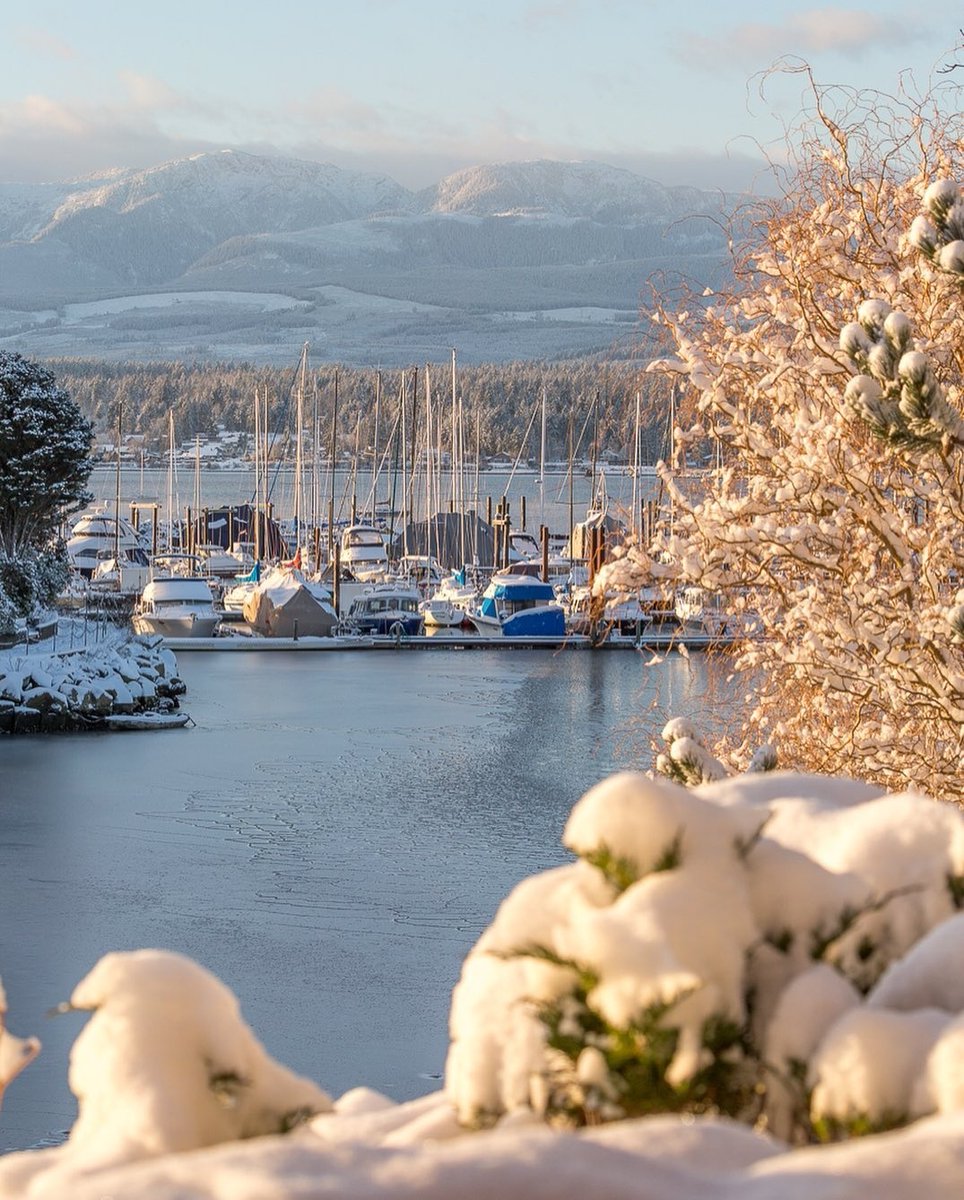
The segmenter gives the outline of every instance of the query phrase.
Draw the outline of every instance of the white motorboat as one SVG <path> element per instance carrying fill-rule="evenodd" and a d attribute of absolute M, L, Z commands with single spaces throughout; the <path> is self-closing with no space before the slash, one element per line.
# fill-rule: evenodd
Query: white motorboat
<path fill-rule="evenodd" d="M 208 584 L 203 578 L 183 576 L 168 576 L 151 579 L 145 587 L 137 604 L 132 619 L 135 633 L 174 638 L 209 637 L 214 636 L 222 615 L 215 607 L 212 593 Z"/>
<path fill-rule="evenodd" d="M 478 592 L 475 586 L 468 582 L 466 569 L 444 578 L 435 590 L 419 606 L 426 628 L 456 628 L 464 625 L 471 626 L 470 612 L 477 605 Z"/>
<path fill-rule="evenodd" d="M 68 559 L 72 568 L 84 577 L 90 578 L 98 565 L 106 559 L 124 559 L 133 554 L 135 558 L 144 554 L 144 548 L 133 525 L 123 517 L 117 519 L 114 514 L 102 509 L 82 514 L 72 526 L 66 545 Z"/>
<path fill-rule="evenodd" d="M 367 582 L 382 579 L 388 571 L 388 555 L 383 533 L 373 526 L 364 524 L 351 524 L 343 531 L 340 546 L 341 551 L 340 560 L 341 566 L 349 571 L 355 579 Z"/>

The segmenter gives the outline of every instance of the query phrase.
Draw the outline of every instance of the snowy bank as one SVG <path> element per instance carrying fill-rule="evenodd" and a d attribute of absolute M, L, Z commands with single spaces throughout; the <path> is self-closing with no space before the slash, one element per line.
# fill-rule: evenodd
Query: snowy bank
<path fill-rule="evenodd" d="M 148 713 L 167 714 L 177 708 L 177 697 L 185 693 L 185 686 L 178 676 L 176 658 L 159 637 L 132 637 L 96 647 L 49 654 L 36 651 L 27 654 L 8 652 L 0 656 L 0 733 L 58 732 L 67 730 L 109 728 L 112 720 Z"/>
<path fill-rule="evenodd" d="M 627 772 L 599 783 L 575 806 L 563 836 L 576 861 L 533 876 L 511 893 L 468 957 L 453 997 L 445 1090 L 402 1105 L 361 1087 L 335 1100 L 269 1058 L 244 1022 L 234 995 L 202 967 L 167 951 L 108 954 L 76 988 L 69 1006 L 93 1012 L 71 1055 L 70 1080 L 80 1117 L 63 1147 L 7 1155 L 0 1163 L 0 1197 L 76 1198 L 399 1197 L 520 1200 L 598 1197 L 602 1200 L 781 1200 L 795 1194 L 814 1200 L 916 1200 L 924 1180 L 932 1200 L 958 1200 L 964 1175 L 964 840 L 964 813 L 917 794 L 889 795 L 855 782 L 773 772 L 689 788 Z"/>

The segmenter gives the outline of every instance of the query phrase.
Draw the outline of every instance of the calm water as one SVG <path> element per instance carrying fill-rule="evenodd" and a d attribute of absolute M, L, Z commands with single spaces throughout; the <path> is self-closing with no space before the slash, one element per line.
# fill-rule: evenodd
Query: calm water
<path fill-rule="evenodd" d="M 243 1012 L 271 1053 L 336 1094 L 362 1083 L 401 1101 L 435 1089 L 444 1064 L 449 996 L 463 958 L 510 888 L 528 874 L 568 860 L 559 840 L 567 813 L 584 790 L 613 769 L 651 765 L 650 738 L 668 716 L 699 711 L 706 665 L 696 656 L 649 667 L 634 651 L 435 651 L 180 655 L 178 666 L 190 689 L 184 706 L 198 723 L 193 730 L 0 740 L 0 964 L 14 1033 L 40 1035 L 43 1054 L 11 1087 L 0 1110 L 0 1150 L 26 1146 L 68 1129 L 75 1111 L 66 1083 L 68 1050 L 85 1016 L 44 1017 L 107 950 L 154 946 L 184 951 L 214 971 L 239 995 Z"/>

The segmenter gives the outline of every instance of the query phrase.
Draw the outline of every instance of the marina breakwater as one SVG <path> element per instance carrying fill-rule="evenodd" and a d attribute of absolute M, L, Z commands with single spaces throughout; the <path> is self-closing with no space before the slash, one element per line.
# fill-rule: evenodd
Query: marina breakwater
<path fill-rule="evenodd" d="M 0 733 L 41 733 L 186 723 L 177 719 L 178 699 L 187 689 L 178 675 L 175 652 L 158 638 L 134 637 L 116 644 L 57 653 L 17 656 L 7 653 L 0 661 Z"/>

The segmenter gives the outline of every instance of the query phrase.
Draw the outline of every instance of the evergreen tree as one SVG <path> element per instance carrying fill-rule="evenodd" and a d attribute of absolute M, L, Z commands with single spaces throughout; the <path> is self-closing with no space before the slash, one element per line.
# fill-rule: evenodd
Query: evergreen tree
<path fill-rule="evenodd" d="M 65 390 L 57 385 L 52 372 L 20 355 L 0 352 L 0 555 L 13 562 L 50 543 L 63 519 L 89 501 L 86 485 L 90 472 L 91 426 Z"/>

